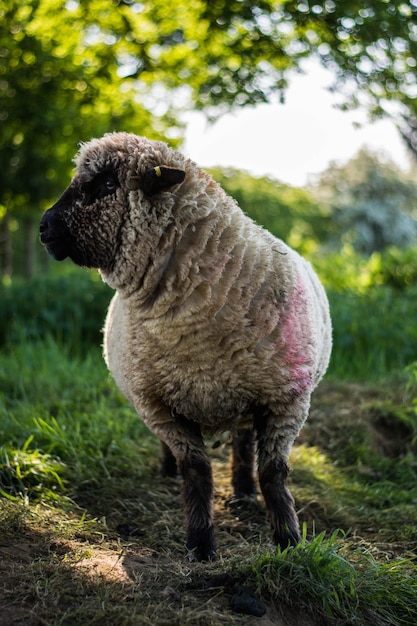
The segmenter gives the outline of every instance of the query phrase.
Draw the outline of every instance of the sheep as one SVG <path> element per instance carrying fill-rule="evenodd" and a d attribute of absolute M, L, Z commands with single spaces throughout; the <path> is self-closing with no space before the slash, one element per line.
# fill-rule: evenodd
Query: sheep
<path fill-rule="evenodd" d="M 98 269 L 104 281 L 116 290 L 108 311 L 104 331 L 104 357 L 113 378 L 152 432 L 161 439 L 163 474 L 181 474 L 186 524 L 186 550 L 191 561 L 216 559 L 216 545 L 213 524 L 213 481 L 211 467 L 203 436 L 226 431 L 232 432 L 232 483 L 235 499 L 245 499 L 257 492 L 253 466 L 257 457 L 258 480 L 268 513 L 275 543 L 283 548 L 296 545 L 301 535 L 293 498 L 287 486 L 289 452 L 308 415 L 311 394 L 328 367 L 331 349 L 331 324 L 326 294 L 310 264 L 283 242 L 252 221 L 223 189 L 191 160 L 162 142 L 122 132 L 110 133 L 81 145 L 75 160 L 76 174 L 58 201 L 44 213 L 40 225 L 40 240 L 56 261 L 69 257 L 78 265 Z"/>

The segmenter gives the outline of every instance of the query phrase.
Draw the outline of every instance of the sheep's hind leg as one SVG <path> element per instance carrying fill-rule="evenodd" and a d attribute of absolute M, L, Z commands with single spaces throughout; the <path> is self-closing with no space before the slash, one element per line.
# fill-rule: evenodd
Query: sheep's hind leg
<path fill-rule="evenodd" d="M 168 446 L 162 441 L 160 443 L 160 451 L 161 471 L 161 475 L 172 478 L 177 478 L 178 476 L 177 462 L 175 457 Z"/>
<path fill-rule="evenodd" d="M 274 542 L 284 550 L 289 545 L 295 546 L 300 540 L 299 520 L 296 513 L 294 500 L 286 484 L 286 480 L 289 472 L 287 462 L 290 449 L 295 438 L 294 432 L 289 428 L 279 427 L 279 420 L 273 416 L 262 416 L 255 423 L 258 441 L 258 465 L 259 481 L 261 489 L 269 515 L 272 529 Z"/>
<path fill-rule="evenodd" d="M 234 494 L 230 504 L 232 504 L 256 495 L 256 487 L 254 477 L 254 458 L 255 454 L 254 447 L 254 434 L 252 429 L 241 429 L 233 436 L 232 459 L 232 483 Z"/>

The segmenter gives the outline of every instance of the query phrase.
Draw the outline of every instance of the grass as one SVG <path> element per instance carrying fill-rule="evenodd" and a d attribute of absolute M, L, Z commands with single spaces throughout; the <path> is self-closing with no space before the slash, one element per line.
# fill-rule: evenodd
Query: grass
<path fill-rule="evenodd" d="M 334 346 L 331 365 L 331 375 L 336 380 L 356 380 L 364 378 L 369 381 L 379 381 L 403 369 L 410 363 L 417 360 L 417 328 L 414 322 L 414 309 L 417 292 L 415 285 L 402 291 L 385 285 L 376 285 L 371 287 L 364 293 L 352 289 L 339 292 L 330 288 L 328 292 L 333 323 L 333 334 Z"/>
<path fill-rule="evenodd" d="M 155 440 L 116 389 L 108 374 L 98 349 L 92 349 L 85 358 L 75 357 L 50 337 L 44 341 L 32 342 L 24 341 L 14 346 L 0 357 L 0 411 L 2 415 L 0 434 L 5 450 L 21 449 L 28 458 L 28 450 L 39 450 L 64 462 L 63 476 L 77 483 L 102 474 L 108 477 L 113 477 L 126 472 L 126 458 L 144 459 L 155 452 Z M 136 471 L 140 471 L 140 461 Z"/>
<path fill-rule="evenodd" d="M 413 618 L 417 613 L 417 590 L 416 565 L 409 559 L 399 559 L 386 563 L 377 562 L 366 546 L 353 549 L 343 533 L 336 530 L 327 538 L 324 531 L 308 541 L 304 527 L 303 539 L 296 548 L 262 555 L 252 567 L 251 576 L 256 583 L 259 592 L 310 612 L 314 609 L 314 613 L 324 619 L 340 620 L 345 624 L 353 624 L 360 623 L 378 626 L 384 624 L 411 624 Z"/>
<path fill-rule="evenodd" d="M 183 559 L 184 533 L 179 482 L 159 479 L 156 440 L 114 387 L 97 348 L 74 352 L 54 338 L 8 344 L 0 355 L 0 582 L 3 591 L 0 624 L 109 624 L 122 625 L 145 624 L 212 625 L 257 623 L 257 618 L 232 612 L 229 600 L 238 585 L 250 585 L 267 608 L 266 623 L 306 626 L 313 624 L 411 625 L 417 621 L 416 559 L 417 535 L 415 516 L 417 502 L 416 411 L 416 370 L 412 367 L 408 375 L 369 385 L 327 379 L 317 391 L 309 420 L 292 454 L 291 486 L 303 526 L 303 540 L 297 548 L 278 552 L 271 544 L 262 502 L 237 511 L 226 505 L 230 492 L 227 443 L 211 452 L 215 473 L 216 495 L 215 514 L 220 561 L 192 566 Z"/>

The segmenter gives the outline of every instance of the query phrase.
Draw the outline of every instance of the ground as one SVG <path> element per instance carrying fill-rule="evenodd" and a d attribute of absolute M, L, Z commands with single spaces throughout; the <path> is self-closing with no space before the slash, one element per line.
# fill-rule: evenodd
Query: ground
<path fill-rule="evenodd" d="M 179 481 L 160 478 L 156 459 L 149 471 L 138 474 L 133 484 L 113 481 L 78 486 L 72 498 L 58 507 L 51 501 L 28 505 L 4 502 L 10 509 L 8 524 L 0 538 L 0 626 L 50 626 L 88 624 L 173 626 L 196 625 L 320 626 L 343 623 L 308 614 L 292 606 L 275 603 L 264 593 L 261 597 L 254 588 L 249 589 L 265 610 L 262 616 L 245 615 L 233 610 L 233 598 L 246 583 L 236 573 L 240 564 L 251 555 L 273 549 L 263 503 L 259 501 L 237 509 L 229 505 L 230 490 L 228 460 L 229 448 L 226 442 L 211 451 L 216 484 L 215 519 L 219 559 L 214 563 L 190 564 L 184 557 L 184 531 Z M 378 551 L 402 554 L 416 549 L 415 537 L 395 543 L 388 535 L 381 536 L 374 520 L 360 514 L 360 502 L 345 500 L 340 504 L 331 501 L 337 489 L 338 474 L 332 474 L 334 485 L 328 482 L 327 462 L 332 472 L 338 471 L 331 453 L 347 438 L 359 446 L 366 421 L 366 432 L 376 450 L 386 455 L 397 456 L 407 445 L 407 431 L 397 427 L 394 434 L 387 415 L 372 413 L 384 394 L 384 390 L 361 386 L 324 382 L 318 391 L 313 402 L 310 419 L 298 441 L 292 457 L 291 489 L 295 495 L 300 519 L 318 532 L 324 529 L 329 532 L 340 526 L 356 537 L 358 542 L 367 541 Z M 307 480 L 306 456 L 316 455 L 317 471 L 313 482 Z M 360 472 L 372 475 L 376 470 L 362 462 Z"/>

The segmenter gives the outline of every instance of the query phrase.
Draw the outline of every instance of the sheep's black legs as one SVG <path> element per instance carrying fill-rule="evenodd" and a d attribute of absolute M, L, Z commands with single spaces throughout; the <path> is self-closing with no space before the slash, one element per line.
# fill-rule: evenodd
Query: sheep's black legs
<path fill-rule="evenodd" d="M 176 415 L 175 429 L 171 430 L 168 437 L 170 449 L 175 456 L 178 470 L 183 480 L 183 496 L 187 534 L 186 546 L 190 560 L 207 560 L 215 558 L 216 550 L 213 526 L 213 482 L 211 466 L 201 433 L 199 425 L 186 419 L 182 416 Z M 166 445 L 163 449 L 166 470 L 172 468 L 169 454 Z"/>
<path fill-rule="evenodd" d="M 187 529 L 187 541 L 186 546 L 190 560 L 209 560 L 215 558 L 216 550 L 212 520 L 213 498 L 213 482 L 210 462 L 203 447 L 202 451 L 190 450 L 178 463 L 183 480 L 183 496 L 185 509 Z"/>
<path fill-rule="evenodd" d="M 284 549 L 289 545 L 296 545 L 300 539 L 299 524 L 294 504 L 294 500 L 286 484 L 288 473 L 287 461 L 289 450 L 295 436 L 285 432 L 285 428 L 280 429 L 273 417 L 267 418 L 263 416 L 256 421 L 256 428 L 258 440 L 258 463 L 259 481 L 261 489 L 270 518 L 274 541 Z"/>
<path fill-rule="evenodd" d="M 238 500 L 242 498 L 256 494 L 256 489 L 254 477 L 254 432 L 250 429 L 242 429 L 233 437 L 232 460 L 232 484 L 234 492 L 234 497 Z"/>
<path fill-rule="evenodd" d="M 162 475 L 167 477 L 176 478 L 178 475 L 177 463 L 175 457 L 168 446 L 164 442 L 160 441 L 160 451 L 161 471 Z"/>
<path fill-rule="evenodd" d="M 270 459 L 260 463 L 259 470 L 259 479 L 261 488 L 269 514 L 273 533 L 274 542 L 279 545 L 284 549 L 289 545 L 296 545 L 300 538 L 299 524 L 294 505 L 294 500 L 290 492 L 285 483 L 288 473 L 288 468 L 285 462 L 279 459 Z"/>

